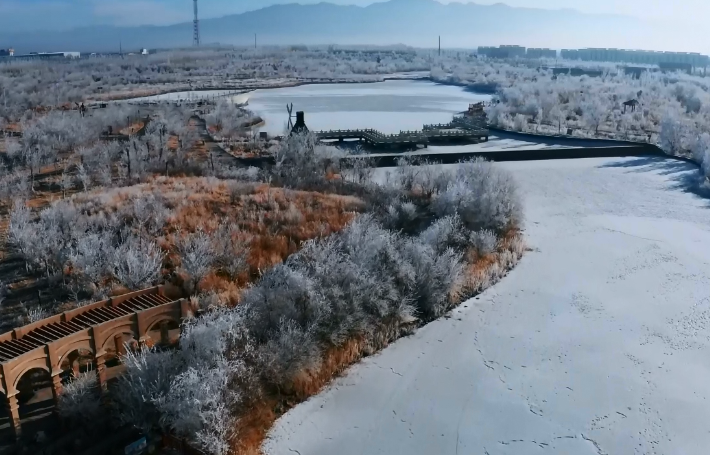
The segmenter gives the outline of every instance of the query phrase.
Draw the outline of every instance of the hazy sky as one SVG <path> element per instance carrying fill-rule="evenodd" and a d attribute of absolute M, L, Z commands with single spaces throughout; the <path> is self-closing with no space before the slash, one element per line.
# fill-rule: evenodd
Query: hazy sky
<path fill-rule="evenodd" d="M 40 29 L 64 29 L 99 24 L 126 25 L 144 25 L 148 24 L 163 25 L 192 19 L 192 0 L 0 0 L 0 30 L 13 31 Z M 710 0 L 504 0 L 510 6 L 542 8 L 570 8 L 589 13 L 623 14 L 647 20 L 662 21 L 679 31 L 704 27 L 710 17 Z M 293 3 L 299 1 L 279 0 L 199 0 L 201 17 L 215 17 L 255 9 L 277 3 Z M 373 0 L 329 0 L 333 3 L 366 5 Z M 498 3 L 498 0 L 479 0 L 475 3 L 486 4 Z M 315 3 L 323 0 L 300 0 L 301 3 Z M 440 0 L 446 4 L 450 0 Z"/>

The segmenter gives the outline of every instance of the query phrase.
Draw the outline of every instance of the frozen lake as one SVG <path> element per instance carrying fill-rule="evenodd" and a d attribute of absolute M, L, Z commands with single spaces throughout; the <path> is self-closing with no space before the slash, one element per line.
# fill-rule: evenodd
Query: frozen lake
<path fill-rule="evenodd" d="M 432 323 L 355 366 L 318 395 L 292 409 L 276 423 L 264 448 L 268 455 L 390 454 L 589 455 L 703 455 L 708 454 L 710 409 L 710 201 L 695 196 L 698 167 L 662 158 L 628 158 L 528 162 L 496 164 L 512 172 L 520 186 L 526 213 L 526 240 L 532 249 L 506 278 L 477 298 L 469 300 L 446 317 Z"/>
<path fill-rule="evenodd" d="M 261 116 L 267 123 L 260 129 L 272 135 L 282 135 L 289 120 L 285 105 L 293 103 L 294 111 L 305 111 L 306 125 L 312 130 L 374 128 L 386 133 L 396 133 L 402 130 L 420 130 L 424 124 L 449 122 L 454 114 L 466 110 L 469 104 L 490 100 L 490 95 L 476 94 L 459 87 L 441 85 L 427 81 L 403 80 L 392 80 L 383 82 L 359 84 L 324 84 L 274 89 L 256 90 L 248 94 L 250 110 Z"/>
<path fill-rule="evenodd" d="M 156 95 L 133 98 L 119 101 L 124 103 L 129 102 L 158 101 L 186 101 L 209 100 L 216 98 L 225 97 L 236 103 L 244 103 L 248 98 L 248 94 L 238 94 L 230 95 L 236 92 L 233 90 L 202 90 L 200 91 L 184 91 L 167 93 Z"/>

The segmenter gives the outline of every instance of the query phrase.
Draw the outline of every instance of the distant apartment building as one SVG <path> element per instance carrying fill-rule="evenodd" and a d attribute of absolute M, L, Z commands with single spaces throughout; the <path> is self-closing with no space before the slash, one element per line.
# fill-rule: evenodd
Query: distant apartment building
<path fill-rule="evenodd" d="M 526 48 L 522 46 L 514 45 L 502 45 L 498 47 L 503 51 L 508 53 L 511 58 L 520 57 L 525 57 L 526 52 Z"/>
<path fill-rule="evenodd" d="M 81 52 L 31 52 L 27 54 L 17 55 L 13 55 L 10 60 L 16 61 L 25 60 L 46 60 L 69 59 L 77 59 L 81 57 Z"/>
<path fill-rule="evenodd" d="M 14 49 L 10 48 L 8 49 L 0 49 L 0 57 L 7 57 L 14 56 Z"/>
<path fill-rule="evenodd" d="M 533 59 L 539 59 L 546 58 L 553 59 L 557 58 L 557 51 L 553 49 L 545 48 L 528 48 L 526 52 L 526 57 Z"/>
<path fill-rule="evenodd" d="M 516 45 L 502 45 L 497 47 L 478 47 L 478 54 L 486 56 L 490 58 L 497 58 L 501 59 L 510 58 L 531 58 L 535 59 L 546 58 L 557 58 L 557 51 L 552 49 L 544 48 L 532 48 L 526 49 L 525 47 Z"/>
<path fill-rule="evenodd" d="M 521 57 L 525 57 L 526 49 L 525 47 L 514 45 L 502 45 L 497 47 L 483 46 L 478 48 L 478 54 L 486 56 L 490 58 L 496 58 L 500 59 Z"/>
<path fill-rule="evenodd" d="M 622 62 L 626 63 L 669 66 L 678 65 L 680 69 L 684 69 L 688 67 L 706 67 L 710 62 L 710 57 L 697 53 L 669 52 L 618 49 L 596 48 L 588 48 L 586 49 L 562 49 L 561 54 L 562 58 L 569 60 L 575 60 L 605 62 Z"/>

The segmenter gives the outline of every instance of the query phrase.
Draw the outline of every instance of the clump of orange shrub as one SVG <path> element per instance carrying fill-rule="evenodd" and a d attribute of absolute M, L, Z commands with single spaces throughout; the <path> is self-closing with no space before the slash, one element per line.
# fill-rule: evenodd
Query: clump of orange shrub
<path fill-rule="evenodd" d="M 222 293 L 222 300 L 234 304 L 238 297 L 239 289 L 298 250 L 304 241 L 338 232 L 359 213 L 364 212 L 365 204 L 356 197 L 276 188 L 266 183 L 252 183 L 206 177 L 155 177 L 148 182 L 128 187 L 98 190 L 76 195 L 72 200 L 74 204 L 89 215 L 98 213 L 121 214 L 123 218 L 132 218 L 135 202 L 147 197 L 157 199 L 166 211 L 165 222 L 157 236 L 159 245 L 166 253 L 164 276 L 170 276 L 181 260 L 174 254 L 176 237 L 201 230 L 209 234 L 215 233 L 223 222 L 238 228 L 244 238 L 249 240 L 248 269 L 234 280 L 213 270 L 199 282 L 199 291 Z"/>

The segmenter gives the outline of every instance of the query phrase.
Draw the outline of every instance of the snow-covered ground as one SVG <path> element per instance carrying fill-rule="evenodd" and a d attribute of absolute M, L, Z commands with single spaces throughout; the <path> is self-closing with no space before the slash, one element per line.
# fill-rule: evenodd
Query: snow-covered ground
<path fill-rule="evenodd" d="M 629 158 L 507 163 L 499 164 L 515 174 L 526 202 L 526 238 L 532 250 L 502 282 L 454 311 L 448 319 L 438 320 L 353 368 L 323 393 L 298 406 L 278 421 L 264 447 L 268 455 L 393 454 L 421 455 L 442 454 L 553 454 L 568 455 L 633 454 L 706 455 L 710 447 L 710 327 L 710 201 L 690 192 L 698 170 L 684 163 L 654 158 Z"/>

